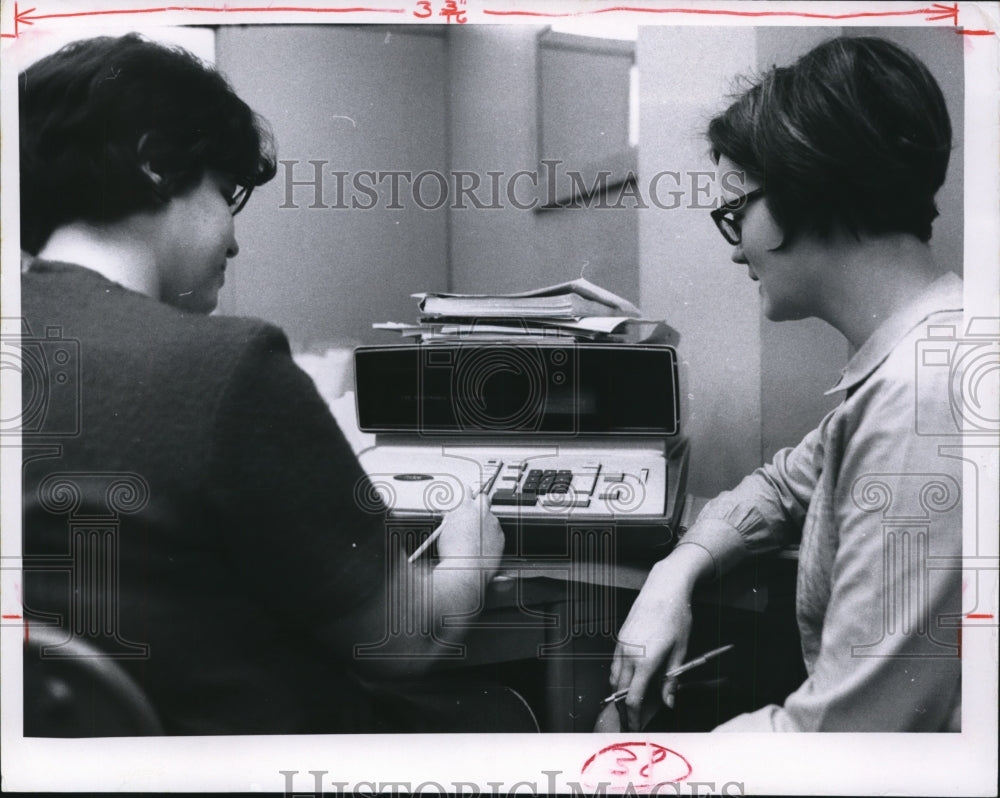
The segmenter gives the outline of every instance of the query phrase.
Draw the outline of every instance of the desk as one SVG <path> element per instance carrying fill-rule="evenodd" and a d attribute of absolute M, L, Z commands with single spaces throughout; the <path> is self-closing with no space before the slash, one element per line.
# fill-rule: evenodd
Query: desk
<path fill-rule="evenodd" d="M 503 675 L 505 665 L 514 665 L 521 683 L 511 682 L 530 700 L 544 732 L 590 732 L 609 688 L 608 676 L 616 635 L 648 573 L 649 565 L 579 560 L 507 558 L 487 590 L 483 612 L 474 620 L 455 620 L 467 629 L 463 653 L 446 667 L 490 668 Z M 699 723 L 710 728 L 731 714 L 784 698 L 801 680 L 801 658 L 793 620 L 795 558 L 787 557 L 749 562 L 719 580 L 699 589 L 695 595 L 693 632 L 688 650 L 694 653 L 736 642 L 737 650 L 691 675 L 691 682 L 711 682 L 705 689 L 691 688 L 677 700 L 687 705 Z M 684 519 L 692 518 L 704 502 L 692 498 Z"/>

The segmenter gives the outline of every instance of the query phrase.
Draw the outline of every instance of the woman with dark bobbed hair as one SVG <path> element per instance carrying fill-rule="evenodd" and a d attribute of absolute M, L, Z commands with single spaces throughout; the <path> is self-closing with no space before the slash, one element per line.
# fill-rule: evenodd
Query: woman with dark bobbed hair
<path fill-rule="evenodd" d="M 133 248 L 144 250 L 140 258 L 102 259 L 100 272 L 126 286 L 178 308 L 205 313 L 215 309 L 227 259 L 237 254 L 232 218 L 244 206 L 254 188 L 272 179 L 276 170 L 274 149 L 265 123 L 234 93 L 223 76 L 181 49 L 158 45 L 133 34 L 119 38 L 96 38 L 72 43 L 28 68 L 19 80 L 21 202 L 21 244 L 23 251 L 49 261 L 67 249 L 92 248 L 90 240 L 118 233 L 119 249 L 129 237 Z M 192 247 L 185 264 L 154 262 L 152 243 L 145 231 L 188 201 L 225 199 L 196 208 L 203 225 L 178 230 L 174 245 Z"/>
<path fill-rule="evenodd" d="M 20 281 L 27 352 L 39 351 L 50 371 L 24 370 L 25 420 L 23 481 L 25 618 L 59 620 L 67 636 L 83 636 L 121 664 L 151 699 L 166 734 L 225 734 L 517 730 L 536 728 L 518 696 L 487 684 L 464 690 L 458 677 L 436 687 L 423 680 L 396 689 L 374 681 L 422 678 L 437 655 L 451 651 L 458 632 L 441 618 L 475 615 L 483 583 L 497 571 L 504 540 L 498 522 L 482 505 L 467 500 L 448 515 L 438 542 L 438 560 L 409 565 L 387 536 L 383 506 L 310 378 L 294 365 L 284 333 L 263 321 L 211 316 L 229 259 L 238 254 L 234 218 L 254 188 L 275 175 L 275 156 L 265 126 L 219 74 L 184 51 L 130 36 L 79 41 L 29 67 L 19 78 L 22 246 L 30 253 Z M 392 607 L 408 613 L 422 634 L 391 634 Z M 25 701 L 27 729 L 40 707 Z M 33 567 L 54 559 L 66 569 Z"/>
<path fill-rule="evenodd" d="M 676 684 L 659 676 L 685 661 L 691 624 L 691 595 L 698 580 L 720 576 L 747 557 L 769 553 L 788 544 L 799 544 L 796 608 L 806 679 L 785 701 L 736 716 L 716 728 L 725 731 L 943 731 L 960 729 L 960 662 L 957 641 L 961 583 L 961 464 L 939 447 L 956 442 L 954 420 L 946 423 L 950 369 L 929 367 L 919 358 L 920 342 L 949 329 L 953 339 L 962 334 L 962 281 L 947 269 L 959 264 L 936 264 L 928 244 L 936 211 L 934 196 L 944 180 L 951 148 L 951 126 L 942 93 L 924 64 L 903 48 L 879 38 L 843 37 L 821 44 L 789 67 L 772 69 L 708 125 L 712 155 L 724 175 L 724 201 L 711 216 L 760 292 L 764 315 L 775 321 L 817 317 L 843 333 L 854 352 L 834 389 L 845 398 L 805 439 L 710 502 L 669 556 L 655 566 L 620 632 L 610 677 L 614 688 L 628 691 L 624 709 L 609 707 L 598 720 L 599 731 L 639 725 L 662 700 L 673 707 Z"/>

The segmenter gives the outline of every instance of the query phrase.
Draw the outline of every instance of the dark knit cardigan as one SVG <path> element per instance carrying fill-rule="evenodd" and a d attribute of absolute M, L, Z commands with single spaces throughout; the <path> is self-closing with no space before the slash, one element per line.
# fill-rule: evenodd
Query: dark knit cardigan
<path fill-rule="evenodd" d="M 362 470 L 310 378 L 294 364 L 283 332 L 257 320 L 190 315 L 128 290 L 85 268 L 37 260 L 22 277 L 23 361 L 25 615 L 30 623 L 77 625 L 99 646 L 128 656 L 121 661 L 151 697 L 169 734 L 332 732 L 363 729 L 368 708 L 348 674 L 354 643 L 377 643 L 384 631 L 372 628 L 369 640 L 343 640 L 332 630 L 337 618 L 385 588 L 384 515 L 368 499 Z"/>

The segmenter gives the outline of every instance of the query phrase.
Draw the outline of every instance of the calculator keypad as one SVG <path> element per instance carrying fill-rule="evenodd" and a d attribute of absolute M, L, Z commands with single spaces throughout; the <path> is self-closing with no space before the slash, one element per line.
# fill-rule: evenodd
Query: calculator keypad
<path fill-rule="evenodd" d="M 517 463 L 504 465 L 491 498 L 491 504 L 502 506 L 534 506 L 540 502 L 545 506 L 587 508 L 596 487 L 601 465 L 595 462 L 586 464 L 574 470 L 561 468 L 546 469 L 534 468 L 525 468 L 523 464 Z"/>

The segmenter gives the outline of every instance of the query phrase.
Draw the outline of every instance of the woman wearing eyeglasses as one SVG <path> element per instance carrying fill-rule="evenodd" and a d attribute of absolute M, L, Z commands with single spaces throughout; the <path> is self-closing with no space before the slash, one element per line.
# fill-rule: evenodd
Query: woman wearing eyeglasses
<path fill-rule="evenodd" d="M 23 335 L 25 617 L 34 612 L 115 657 L 151 699 L 166 735 L 252 734 L 535 729 L 521 698 L 500 687 L 454 676 L 432 683 L 424 677 L 435 656 L 449 652 L 458 632 L 442 620 L 476 613 L 484 583 L 496 572 L 505 541 L 498 522 L 484 506 L 466 500 L 448 515 L 437 544 L 439 559 L 409 564 L 386 530 L 385 508 L 310 378 L 294 364 L 284 332 L 260 320 L 213 316 L 228 260 L 239 252 L 233 219 L 253 188 L 273 178 L 276 158 L 265 126 L 219 73 L 184 51 L 129 35 L 78 41 L 32 65 L 19 76 L 21 239 L 29 255 L 21 277 Z M 110 733 L 90 701 L 79 736 Z M 25 701 L 26 729 L 44 712 L 44 702 Z M 420 634 L 394 633 L 411 622 Z M 397 623 L 394 606 L 411 613 Z"/>
<path fill-rule="evenodd" d="M 807 679 L 783 702 L 735 717 L 717 728 L 723 731 L 943 731 L 960 729 L 960 666 L 955 619 L 959 617 L 961 544 L 961 465 L 938 448 L 957 441 L 955 421 L 946 422 L 950 368 L 930 368 L 918 357 L 920 343 L 936 332 L 953 329 L 952 342 L 962 334 L 962 280 L 935 262 L 928 244 L 936 211 L 934 196 L 944 179 L 951 149 L 951 126 L 941 91 L 924 65 L 910 53 L 882 39 L 844 37 L 820 45 L 790 67 L 773 69 L 710 123 L 707 134 L 720 171 L 740 174 L 711 217 L 732 248 L 731 256 L 759 286 L 763 312 L 772 321 L 821 318 L 844 335 L 854 352 L 835 388 L 844 399 L 806 438 L 710 502 L 670 555 L 653 568 L 621 631 L 610 675 L 613 687 L 628 692 L 621 715 L 610 705 L 598 720 L 598 731 L 637 726 L 661 700 L 673 707 L 676 684 L 662 675 L 701 652 L 687 650 L 694 585 L 725 573 L 741 561 L 794 543 L 800 546 L 795 606 Z"/>

